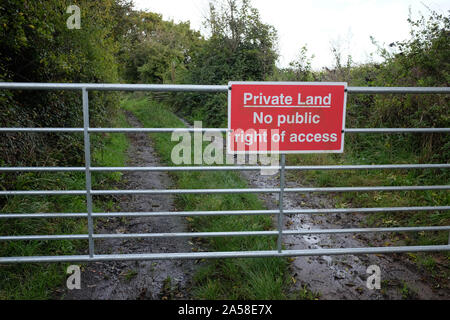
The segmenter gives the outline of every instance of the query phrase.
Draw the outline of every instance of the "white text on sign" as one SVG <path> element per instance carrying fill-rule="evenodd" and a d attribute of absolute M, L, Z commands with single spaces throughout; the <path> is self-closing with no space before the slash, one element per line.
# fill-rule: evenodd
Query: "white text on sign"
<path fill-rule="evenodd" d="M 277 106 L 284 107 L 282 106 L 291 107 L 331 107 L 332 94 L 330 93 L 324 96 L 306 96 L 304 101 L 302 99 L 302 94 L 298 92 L 297 99 L 297 104 L 293 106 L 293 97 L 288 95 L 284 95 L 282 94 L 274 96 L 266 96 L 261 93 L 258 95 L 253 95 L 252 93 L 244 92 L 244 107 L 270 107 Z"/>

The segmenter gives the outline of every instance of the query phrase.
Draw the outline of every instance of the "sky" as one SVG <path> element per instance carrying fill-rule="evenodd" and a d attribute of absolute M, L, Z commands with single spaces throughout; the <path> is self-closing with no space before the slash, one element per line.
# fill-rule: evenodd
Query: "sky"
<path fill-rule="evenodd" d="M 315 54 L 311 64 L 315 70 L 334 65 L 331 49 L 332 44 L 338 44 L 340 50 L 344 56 L 350 55 L 357 64 L 379 59 L 376 54 L 371 57 L 371 53 L 376 53 L 376 48 L 369 39 L 372 35 L 378 43 L 387 45 L 395 41 L 408 39 L 409 33 L 409 25 L 407 21 L 410 9 L 413 18 L 419 17 L 421 13 L 427 16 L 429 11 L 427 7 L 441 13 L 447 13 L 450 8 L 450 0 L 252 0 L 252 6 L 259 10 L 262 22 L 273 25 L 277 29 L 278 35 L 278 52 L 280 56 L 277 65 L 284 68 L 297 57 L 302 46 L 306 45 L 310 54 Z M 208 0 L 134 0 L 136 9 L 147 10 L 162 14 L 164 19 L 177 22 L 189 20 L 192 28 L 206 34 L 203 23 L 208 13 Z"/>

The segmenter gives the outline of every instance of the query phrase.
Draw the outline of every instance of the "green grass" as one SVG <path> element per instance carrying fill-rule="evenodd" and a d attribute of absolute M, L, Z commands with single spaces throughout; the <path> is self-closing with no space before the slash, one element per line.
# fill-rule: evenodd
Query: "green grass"
<path fill-rule="evenodd" d="M 289 298 L 286 294 L 286 289 L 288 285 L 288 260 L 284 258 L 253 258 L 249 259 L 225 259 L 209 260 L 197 272 L 194 277 L 195 285 L 193 292 L 195 297 L 199 299 L 284 299 Z M 227 194 L 223 195 L 209 194 L 186 194 L 175 197 L 178 210 L 216 210 L 263 209 L 263 205 L 255 194 Z M 253 230 L 268 230 L 273 229 L 272 216 L 222 216 L 220 217 L 187 217 L 188 221 L 195 231 L 201 232 Z M 123 108 L 133 112 L 145 127 L 184 127 L 184 125 L 166 106 L 142 96 L 138 98 L 129 98 L 123 102 Z M 177 188 L 185 189 L 194 188 L 244 188 L 248 185 L 236 172 L 190 172 L 175 172 L 173 176 Z M 202 243 L 211 251 L 266 250 L 276 249 L 276 237 L 228 237 L 207 239 Z M 172 165 L 170 158 L 173 146 L 179 142 L 172 142 L 170 134 L 159 133 L 150 135 L 157 151 L 166 165 Z"/>
<path fill-rule="evenodd" d="M 67 278 L 66 269 L 69 264 L 63 263 L 52 263 L 50 264 L 32 264 L 0 265 L 0 300 L 9 299 L 48 299 L 53 296 L 55 288 L 62 286 Z M 86 219 L 70 218 L 55 218 L 51 219 L 9 219 L 0 221 L 0 235 L 62 234 L 74 234 L 87 233 L 87 224 Z M 7 213 L 58 212 L 64 213 L 73 212 L 86 212 L 85 197 L 81 196 L 13 196 L 8 198 L 5 204 L 0 210 L 0 214 Z M 0 242 L 0 256 L 62 255 L 78 254 L 87 247 L 87 241 L 56 240 L 51 241 L 14 241 Z M 24 173 L 19 175 L 15 183 L 14 190 L 34 190 L 85 189 L 85 179 L 84 172 L 61 172 L 57 173 Z M 128 142 L 124 134 L 113 134 L 109 135 L 92 135 L 92 164 L 100 166 L 121 166 L 125 164 Z M 94 173 L 93 178 L 93 188 L 112 187 L 120 181 L 121 173 Z M 103 211 L 114 207 L 114 202 L 108 198 L 94 199 L 94 211 Z M 125 126 L 126 122 L 124 115 L 119 113 L 116 125 Z M 0 186 L 2 179 L 0 175 Z"/>

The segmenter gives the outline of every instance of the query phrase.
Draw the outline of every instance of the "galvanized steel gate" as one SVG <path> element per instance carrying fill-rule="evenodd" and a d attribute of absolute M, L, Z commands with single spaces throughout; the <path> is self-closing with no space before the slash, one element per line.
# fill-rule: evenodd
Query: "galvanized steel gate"
<path fill-rule="evenodd" d="M 284 170 L 346 170 L 450 168 L 450 164 L 348 165 L 308 166 L 285 166 L 285 156 L 281 154 L 281 166 L 224 166 L 144 167 L 91 167 L 90 133 L 141 132 L 205 131 L 226 132 L 227 129 L 206 128 L 202 129 L 158 128 L 90 128 L 89 123 L 89 111 L 88 92 L 97 90 L 106 91 L 129 91 L 228 92 L 228 86 L 218 85 L 157 85 L 95 84 L 18 83 L 8 83 L 2 82 L 0 86 L 2 90 L 80 90 L 82 94 L 84 128 L 0 128 L 0 133 L 11 132 L 67 132 L 84 134 L 85 167 L 0 167 L 0 172 L 85 171 L 86 190 L 24 191 L 0 191 L 0 196 L 27 195 L 86 195 L 86 213 L 0 213 L 0 219 L 61 218 L 85 218 L 88 222 L 88 234 L 0 236 L 0 241 L 82 239 L 89 241 L 89 254 L 69 256 L 34 256 L 0 257 L 0 263 L 51 262 L 76 262 L 122 260 L 178 259 L 285 256 L 331 255 L 431 251 L 450 251 L 450 243 L 441 245 L 385 247 L 375 247 L 293 250 L 282 250 L 282 235 L 384 232 L 450 231 L 450 226 L 332 229 L 300 230 L 283 230 L 282 223 L 284 214 L 356 213 L 423 211 L 449 210 L 450 206 L 392 207 L 325 209 L 301 209 L 287 210 L 283 208 L 283 193 L 288 192 L 308 193 L 313 192 L 405 191 L 414 190 L 450 190 L 450 185 L 353 187 L 297 188 L 284 188 Z M 91 172 L 108 171 L 170 171 L 193 170 L 259 170 L 263 168 L 280 170 L 280 188 L 214 189 L 126 190 L 91 190 Z M 97 195 L 128 194 L 180 194 L 183 193 L 280 193 L 280 210 L 256 210 L 173 212 L 114 212 L 94 213 L 92 209 L 92 197 Z M 210 232 L 125 234 L 95 234 L 93 219 L 104 217 L 134 217 L 244 215 L 274 215 L 278 215 L 278 230 L 268 231 Z M 183 238 L 196 237 L 229 237 L 232 236 L 278 236 L 278 250 L 258 251 L 163 253 L 129 254 L 95 254 L 95 240 L 117 238 L 146 238 L 169 237 Z M 347 94 L 388 94 L 403 93 L 426 94 L 450 94 L 450 88 L 427 87 L 347 87 Z M 450 132 L 450 128 L 346 128 L 344 133 L 374 133 L 439 132 L 443 134 Z"/>

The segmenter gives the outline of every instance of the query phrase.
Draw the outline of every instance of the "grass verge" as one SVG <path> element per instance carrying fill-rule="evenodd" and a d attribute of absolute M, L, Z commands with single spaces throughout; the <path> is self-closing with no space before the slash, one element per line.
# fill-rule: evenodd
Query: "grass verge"
<path fill-rule="evenodd" d="M 54 289 L 61 286 L 67 277 L 66 270 L 68 263 L 53 263 L 45 264 L 30 264 L 0 265 L 0 300 L 11 299 L 48 299 L 54 296 Z M 0 235 L 62 234 L 76 234 L 87 233 L 87 219 L 71 218 L 53 218 L 51 219 L 7 219 L 1 220 L 0 229 Z M 0 210 L 0 214 L 13 213 L 56 212 L 64 213 L 73 212 L 86 212 L 85 196 L 10 196 Z M 81 240 L 72 241 L 68 240 L 51 240 L 49 241 L 10 241 L 0 242 L 0 256 L 63 255 L 77 254 L 87 247 L 87 241 Z M 57 173 L 23 173 L 18 176 L 15 185 L 15 190 L 76 190 L 85 189 L 85 179 L 84 172 L 59 172 Z M 92 135 L 92 164 L 100 166 L 121 166 L 125 164 L 128 142 L 125 134 Z M 93 178 L 93 188 L 104 188 L 111 187 L 120 181 L 121 173 L 94 173 Z M 102 211 L 110 209 L 115 205 L 113 200 L 94 199 L 94 211 Z M 126 119 L 120 112 L 117 121 L 117 126 L 126 126 Z M 0 186 L 3 177 L 0 173 Z"/>

